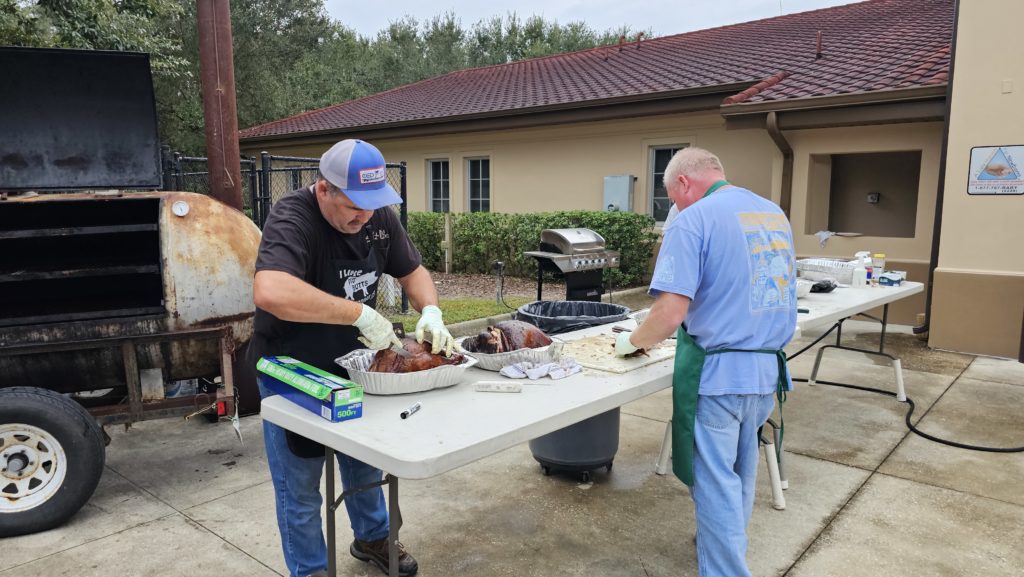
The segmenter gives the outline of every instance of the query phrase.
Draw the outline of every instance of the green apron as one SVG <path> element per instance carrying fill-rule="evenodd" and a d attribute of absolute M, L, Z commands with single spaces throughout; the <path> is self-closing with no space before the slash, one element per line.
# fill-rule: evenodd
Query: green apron
<path fill-rule="evenodd" d="M 686 331 L 684 326 L 677 330 L 677 345 L 674 362 L 673 381 L 672 451 L 673 457 L 673 473 L 688 486 L 692 487 L 694 483 L 693 468 L 695 441 L 694 436 L 695 418 L 702 372 L 706 356 L 730 352 L 744 352 L 776 355 L 778 361 L 779 375 L 776 390 L 780 413 L 780 441 L 783 429 L 781 416 L 782 406 L 785 402 L 787 385 L 787 374 L 786 357 L 784 351 L 771 349 L 740 349 L 724 348 L 707 351 L 698 345 Z M 722 179 L 712 185 L 702 198 L 707 196 L 728 183 Z"/>
<path fill-rule="evenodd" d="M 786 357 L 784 351 L 771 349 L 740 349 L 724 348 L 707 351 L 698 345 L 682 326 L 677 330 L 677 346 L 675 355 L 673 377 L 672 457 L 673 461 L 673 473 L 685 484 L 692 487 L 694 483 L 693 468 L 695 441 L 694 436 L 695 418 L 702 372 L 706 356 L 731 352 L 774 354 L 778 358 L 779 377 L 776 387 L 776 395 L 779 403 L 780 419 L 780 441 L 783 428 L 781 413 L 786 398 L 787 380 Z"/>

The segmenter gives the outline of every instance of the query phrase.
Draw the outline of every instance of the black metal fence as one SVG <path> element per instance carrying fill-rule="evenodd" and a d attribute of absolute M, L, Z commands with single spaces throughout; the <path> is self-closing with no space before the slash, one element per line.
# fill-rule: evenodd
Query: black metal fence
<path fill-rule="evenodd" d="M 260 156 L 258 165 L 255 157 L 243 157 L 239 160 L 242 180 L 243 207 L 246 213 L 262 229 L 273 203 L 292 191 L 314 182 L 318 171 L 319 158 L 307 157 L 278 156 L 263 152 Z M 206 157 L 191 157 L 171 152 L 166 146 L 163 150 L 163 189 L 210 194 L 210 182 Z M 394 207 L 399 214 L 402 226 L 407 227 L 407 210 L 406 163 L 387 163 L 387 180 L 403 198 L 403 204 Z"/>
<path fill-rule="evenodd" d="M 306 157 L 277 156 L 262 152 L 257 165 L 257 158 L 243 156 L 240 160 L 243 204 L 243 211 L 262 229 L 273 204 L 292 191 L 315 182 L 320 158 Z M 206 157 L 190 157 L 175 153 L 164 147 L 162 151 L 163 177 L 163 189 L 210 194 L 210 181 Z M 388 183 L 398 191 L 403 201 L 400 205 L 391 207 L 399 213 L 401 225 L 407 229 L 407 177 L 406 162 L 386 164 Z M 408 298 L 394 283 L 381 289 L 385 308 L 399 308 L 395 300 L 400 300 L 401 312 L 408 312 Z"/>

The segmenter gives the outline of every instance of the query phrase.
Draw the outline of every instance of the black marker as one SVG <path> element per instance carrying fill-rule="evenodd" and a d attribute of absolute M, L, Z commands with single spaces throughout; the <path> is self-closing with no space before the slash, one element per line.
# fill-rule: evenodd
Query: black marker
<path fill-rule="evenodd" d="M 400 417 L 404 419 L 417 412 L 421 407 L 421 403 L 418 402 L 411 406 L 407 409 L 401 412 Z"/>

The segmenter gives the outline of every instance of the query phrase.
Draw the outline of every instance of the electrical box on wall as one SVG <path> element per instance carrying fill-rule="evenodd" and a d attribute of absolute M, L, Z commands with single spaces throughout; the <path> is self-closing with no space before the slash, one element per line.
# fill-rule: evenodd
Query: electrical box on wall
<path fill-rule="evenodd" d="M 636 177 L 632 175 L 612 175 L 604 177 L 604 189 L 602 209 L 610 212 L 617 211 L 631 211 L 633 208 L 633 193 Z"/>

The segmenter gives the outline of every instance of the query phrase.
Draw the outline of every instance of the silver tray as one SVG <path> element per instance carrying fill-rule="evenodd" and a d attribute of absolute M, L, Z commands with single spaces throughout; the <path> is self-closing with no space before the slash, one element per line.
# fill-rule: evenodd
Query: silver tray
<path fill-rule="evenodd" d="M 479 368 L 491 371 L 499 371 L 505 366 L 526 361 L 536 363 L 543 363 L 554 362 L 561 358 L 564 341 L 552 337 L 552 343 L 547 346 L 533 349 L 527 348 L 492 354 L 466 351 L 461 344 L 467 339 L 476 337 L 463 337 L 456 340 L 457 349 L 460 353 L 477 359 Z"/>
<path fill-rule="evenodd" d="M 465 369 L 477 364 L 477 360 L 468 356 L 460 365 L 444 365 L 421 371 L 406 373 L 390 373 L 372 372 L 368 370 L 377 351 L 366 349 L 358 349 L 334 360 L 349 372 L 349 379 L 361 385 L 367 394 L 382 395 L 394 395 L 418 392 L 455 385 L 463 378 Z"/>

